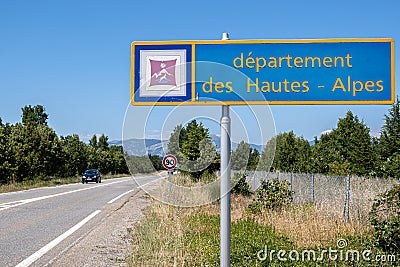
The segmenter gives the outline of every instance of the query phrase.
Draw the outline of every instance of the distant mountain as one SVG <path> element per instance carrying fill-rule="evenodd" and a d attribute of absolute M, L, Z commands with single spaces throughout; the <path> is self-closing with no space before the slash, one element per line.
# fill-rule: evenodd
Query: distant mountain
<path fill-rule="evenodd" d="M 125 151 L 130 155 L 135 155 L 140 156 L 149 154 L 163 156 L 167 153 L 168 147 L 168 140 L 148 139 L 138 139 L 129 139 L 123 142 L 120 140 L 109 141 L 109 145 L 114 145 L 121 146 L 123 145 Z M 220 136 L 215 134 L 210 134 L 212 139 L 217 148 L 218 153 L 220 150 L 220 142 L 221 144 Z M 263 148 L 261 145 L 251 144 L 250 145 L 253 149 L 257 149 L 261 153 Z M 236 150 L 238 143 L 232 142 L 232 150 Z"/>
<path fill-rule="evenodd" d="M 108 145 L 112 145 L 123 146 L 124 150 L 125 151 L 130 155 L 135 155 L 140 156 L 150 154 L 155 155 L 164 156 L 165 154 L 163 150 L 168 148 L 167 147 L 168 141 L 163 141 L 156 139 L 129 139 L 125 141 L 118 140 L 110 141 Z"/>

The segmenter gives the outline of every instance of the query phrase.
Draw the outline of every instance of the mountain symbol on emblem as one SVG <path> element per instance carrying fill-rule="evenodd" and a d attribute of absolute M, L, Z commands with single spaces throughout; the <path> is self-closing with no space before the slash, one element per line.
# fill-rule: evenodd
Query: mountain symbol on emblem
<path fill-rule="evenodd" d="M 152 60 L 150 58 L 151 73 L 151 77 L 150 86 L 165 85 L 169 85 L 176 86 L 175 72 L 175 68 L 177 59 L 171 60 L 162 60 L 164 61 Z"/>

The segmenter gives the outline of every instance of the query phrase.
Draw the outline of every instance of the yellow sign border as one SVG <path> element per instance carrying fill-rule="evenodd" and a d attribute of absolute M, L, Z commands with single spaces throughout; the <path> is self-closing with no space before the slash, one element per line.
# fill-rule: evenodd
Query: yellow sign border
<path fill-rule="evenodd" d="M 333 38 L 331 39 L 298 39 L 276 40 L 208 40 L 154 41 L 136 41 L 131 43 L 131 96 L 130 101 L 132 105 L 139 106 L 151 106 L 155 105 L 162 106 L 193 105 L 266 105 L 264 104 L 273 105 L 336 105 L 355 104 L 359 105 L 368 104 L 393 104 L 395 100 L 395 75 L 394 52 L 394 38 Z M 135 64 L 134 51 L 135 53 L 135 45 L 166 45 L 183 44 L 192 46 L 192 62 L 195 62 L 195 48 L 196 44 L 259 44 L 296 43 L 300 44 L 309 43 L 357 43 L 378 42 L 390 42 L 391 46 L 391 100 L 371 100 L 321 101 L 215 101 L 205 102 L 203 101 L 195 101 L 195 64 L 192 64 L 192 97 L 191 101 L 181 102 L 135 102 L 134 92 L 135 72 L 134 68 Z"/>

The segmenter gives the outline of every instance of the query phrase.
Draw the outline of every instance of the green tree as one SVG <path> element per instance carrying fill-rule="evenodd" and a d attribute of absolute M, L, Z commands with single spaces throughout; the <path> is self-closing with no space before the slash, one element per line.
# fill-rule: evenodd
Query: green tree
<path fill-rule="evenodd" d="M 268 140 L 268 141 L 260 156 L 259 163 L 257 166 L 257 170 L 260 171 L 268 171 L 272 170 L 272 165 L 274 160 L 276 148 L 277 136 L 275 136 Z"/>
<path fill-rule="evenodd" d="M 93 136 L 89 141 L 89 146 L 96 148 L 97 148 L 98 144 L 97 141 L 97 137 L 98 136 L 94 135 Z"/>
<path fill-rule="evenodd" d="M 306 140 L 302 137 L 297 137 L 296 140 L 296 148 L 297 152 L 296 161 L 294 168 L 295 171 L 303 173 L 307 173 L 311 171 L 311 163 L 310 161 L 312 156 L 312 152 L 310 144 L 308 140 Z"/>
<path fill-rule="evenodd" d="M 30 105 L 23 108 L 22 109 L 22 121 L 23 125 L 31 124 L 40 125 L 47 125 L 48 114 L 45 111 L 44 107 L 41 105 L 37 105 L 33 107 Z"/>
<path fill-rule="evenodd" d="M 144 173 L 151 173 L 155 171 L 155 169 L 151 161 L 148 156 L 140 156 L 128 155 L 130 156 L 126 156 L 127 164 L 127 165 L 131 174 Z"/>
<path fill-rule="evenodd" d="M 260 159 L 260 155 L 259 151 L 255 148 L 253 149 L 252 147 L 250 154 L 247 166 L 247 170 L 256 170 Z"/>
<path fill-rule="evenodd" d="M 373 236 L 375 240 L 376 245 L 382 249 L 386 252 L 400 252 L 400 184 L 395 185 L 389 190 L 379 195 L 377 199 L 375 199 L 370 212 L 370 221 L 373 228 Z"/>
<path fill-rule="evenodd" d="M 295 145 L 295 136 L 293 130 L 292 132 L 278 134 L 277 139 L 277 143 L 273 165 L 274 170 L 283 171 L 293 171 L 296 159 L 297 153 Z"/>
<path fill-rule="evenodd" d="M 397 153 L 400 153 L 400 102 L 398 96 L 395 102 L 389 110 L 389 114 L 385 115 L 385 123 L 381 129 L 380 144 L 380 155 L 384 160 L 388 158 Z"/>
<path fill-rule="evenodd" d="M 129 172 L 125 158 L 126 156 L 124 153 L 123 148 L 122 146 L 118 146 L 112 145 L 111 147 L 110 145 L 109 151 L 113 158 L 113 164 L 112 171 L 111 169 L 112 174 L 128 174 Z"/>
<path fill-rule="evenodd" d="M 376 157 L 372 143 L 372 139 L 369 133 L 369 128 L 350 111 L 348 111 L 345 118 L 339 119 L 337 127 L 329 133 L 321 136 L 321 140 L 313 147 L 314 170 L 323 173 L 327 173 L 333 175 L 344 175 L 348 174 L 363 175 L 373 175 L 374 168 L 374 164 Z"/>
<path fill-rule="evenodd" d="M 272 166 L 273 170 L 279 171 L 290 172 L 308 172 L 310 169 L 310 164 L 309 162 L 311 154 L 311 148 L 308 141 L 301 137 L 297 137 L 292 130 L 291 132 L 287 133 L 281 133 L 276 136 L 276 146 L 275 155 Z"/>
<path fill-rule="evenodd" d="M 208 129 L 204 128 L 202 123 L 198 124 L 196 120 L 192 120 L 186 127 L 185 133 L 186 131 L 186 133 L 184 142 L 182 143 L 181 150 L 185 158 L 191 161 L 195 161 L 198 157 L 199 158 L 201 153 L 200 148 L 200 142 L 207 138 L 210 138 L 209 135 Z"/>
<path fill-rule="evenodd" d="M 8 124 L 5 125 L 1 123 L 0 128 L 0 184 L 13 183 L 13 176 L 15 172 L 15 158 L 12 152 L 12 147 L 8 144 L 10 144 L 11 126 Z"/>
<path fill-rule="evenodd" d="M 97 167 L 102 173 L 129 173 L 125 159 L 125 155 L 122 147 L 108 146 L 108 137 L 103 134 L 99 139 L 98 145 L 96 135 L 92 138 L 89 146 L 79 140 L 79 135 L 73 135 L 59 138 L 56 134 L 54 130 L 47 125 L 47 115 L 43 106 L 38 105 L 36 106 L 25 106 L 22 110 L 22 123 L 18 123 L 14 125 L 7 123 L 4 125 L 0 117 L 0 184 L 27 181 L 33 181 L 47 179 L 54 177 L 69 177 L 79 175 L 90 166 Z"/>
<path fill-rule="evenodd" d="M 251 148 L 249 144 L 243 141 L 241 141 L 235 151 L 232 152 L 231 159 L 231 168 L 234 170 L 254 170 L 256 169 L 260 159 L 260 154 L 258 150 L 256 149 Z"/>
<path fill-rule="evenodd" d="M 351 174 L 362 175 L 369 175 L 373 169 L 374 163 L 374 157 L 371 137 L 369 133 L 369 129 L 363 122 L 359 121 L 358 117 L 353 115 L 351 111 L 348 111 L 345 118 L 339 119 L 338 126 L 331 134 L 332 134 L 336 143 L 336 148 L 344 161 L 349 163 Z"/>
<path fill-rule="evenodd" d="M 157 155 L 153 155 L 149 154 L 148 156 L 153 165 L 155 170 L 163 170 L 164 168 L 162 163 L 162 159 Z"/>
<path fill-rule="evenodd" d="M 129 171 L 125 159 L 125 157 L 122 146 L 109 146 L 108 141 L 108 136 L 102 134 L 97 141 L 97 136 L 95 135 L 89 140 L 89 144 L 87 147 L 87 168 L 92 169 L 98 169 L 102 173 L 106 174 L 129 173 Z"/>
<path fill-rule="evenodd" d="M 319 173 L 327 174 L 330 172 L 329 165 L 330 163 L 339 161 L 340 157 L 340 154 L 334 149 L 335 145 L 333 138 L 333 136 L 327 133 L 321 135 L 320 140 L 317 140 L 312 148 L 312 172 Z M 345 172 L 350 173 L 350 170 L 346 170 Z M 333 174 L 335 173 L 330 173 Z"/>
<path fill-rule="evenodd" d="M 82 174 L 88 166 L 88 155 L 89 155 L 87 147 L 85 143 L 80 140 L 78 134 L 74 134 L 69 136 L 63 137 L 61 138 L 63 143 L 62 147 L 66 157 L 64 165 L 64 176 L 74 176 Z"/>
<path fill-rule="evenodd" d="M 237 149 L 232 153 L 231 158 L 231 168 L 234 170 L 244 170 L 246 169 L 249 162 L 250 152 L 251 154 L 251 148 L 249 144 L 243 141 L 241 141 L 238 145 Z"/>
<path fill-rule="evenodd" d="M 103 134 L 99 137 L 98 142 L 98 148 L 102 150 L 107 150 L 109 145 L 108 142 L 108 136 L 106 136 Z"/>
<path fill-rule="evenodd" d="M 186 131 L 181 124 L 180 124 L 176 126 L 170 136 L 168 146 L 169 153 L 174 155 L 177 156 L 181 153 L 180 151 L 183 141 L 186 140 Z"/>
<path fill-rule="evenodd" d="M 174 155 L 177 157 L 180 171 L 189 175 L 195 180 L 199 180 L 202 175 L 205 171 L 210 172 L 215 170 L 215 163 L 217 159 L 216 152 L 216 148 L 213 144 L 209 134 L 209 130 L 195 120 L 193 120 L 185 127 L 178 125 L 171 134 L 169 141 L 169 153 Z"/>
<path fill-rule="evenodd" d="M 54 130 L 45 125 L 28 124 L 25 126 L 19 123 L 12 128 L 9 145 L 12 147 L 12 153 L 14 154 L 16 165 L 16 173 L 17 181 L 38 179 L 59 173 L 61 163 L 60 160 L 62 157 L 62 151 L 61 144 Z"/>
<path fill-rule="evenodd" d="M 112 172 L 113 168 L 113 164 L 114 164 L 112 155 L 107 148 L 107 150 L 99 149 L 95 152 L 97 152 L 97 158 L 98 160 L 95 165 L 88 165 L 88 168 L 95 168 L 99 169 L 100 172 L 105 174 L 110 173 Z"/>
<path fill-rule="evenodd" d="M 395 102 L 389 110 L 389 114 L 385 116 L 385 123 L 381 129 L 381 133 L 377 147 L 377 151 L 379 155 L 379 164 L 378 173 L 385 177 L 400 177 L 400 102 L 398 96 Z"/>
<path fill-rule="evenodd" d="M 255 194 L 255 198 L 248 208 L 253 213 L 259 213 L 266 209 L 280 209 L 290 205 L 292 201 L 292 198 L 295 192 L 290 190 L 290 185 L 287 180 L 279 181 L 279 178 L 275 178 L 270 181 L 267 179 L 262 180 L 260 187 L 256 190 Z"/>
<path fill-rule="evenodd" d="M 86 149 L 86 169 L 100 169 L 101 163 L 101 150 L 97 147 L 88 146 L 84 145 L 86 146 L 85 151 Z M 103 173 L 103 171 L 100 172 Z"/>
<path fill-rule="evenodd" d="M 249 184 L 247 181 L 247 174 L 237 172 L 239 173 L 235 173 L 233 179 L 232 177 L 231 184 L 235 185 L 231 188 L 231 193 L 236 194 L 240 194 L 244 196 L 249 196 L 254 192 L 252 192 Z"/>
<path fill-rule="evenodd" d="M 98 140 L 95 134 L 89 141 L 89 145 L 85 145 L 86 147 L 86 168 L 91 169 L 98 169 L 102 173 L 106 174 L 129 173 L 128 167 L 126 163 L 125 158 L 124 152 L 122 146 L 109 146 L 108 141 L 108 137 L 102 133 Z"/>

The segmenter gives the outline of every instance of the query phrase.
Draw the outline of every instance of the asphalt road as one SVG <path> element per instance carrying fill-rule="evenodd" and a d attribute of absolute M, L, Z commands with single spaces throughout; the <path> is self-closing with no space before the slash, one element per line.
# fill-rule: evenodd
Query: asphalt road
<path fill-rule="evenodd" d="M 24 267 L 29 266 L 46 265 L 46 260 L 51 260 L 50 254 L 54 251 L 61 251 L 83 235 L 95 227 L 98 222 L 105 219 L 110 206 L 123 202 L 130 195 L 140 190 L 139 186 L 147 184 L 157 180 L 161 176 L 142 176 L 135 179 L 129 177 L 104 180 L 99 184 L 94 183 L 86 184 L 75 184 L 53 187 L 35 189 L 11 193 L 0 194 L 0 266 L 13 266 Z"/>

